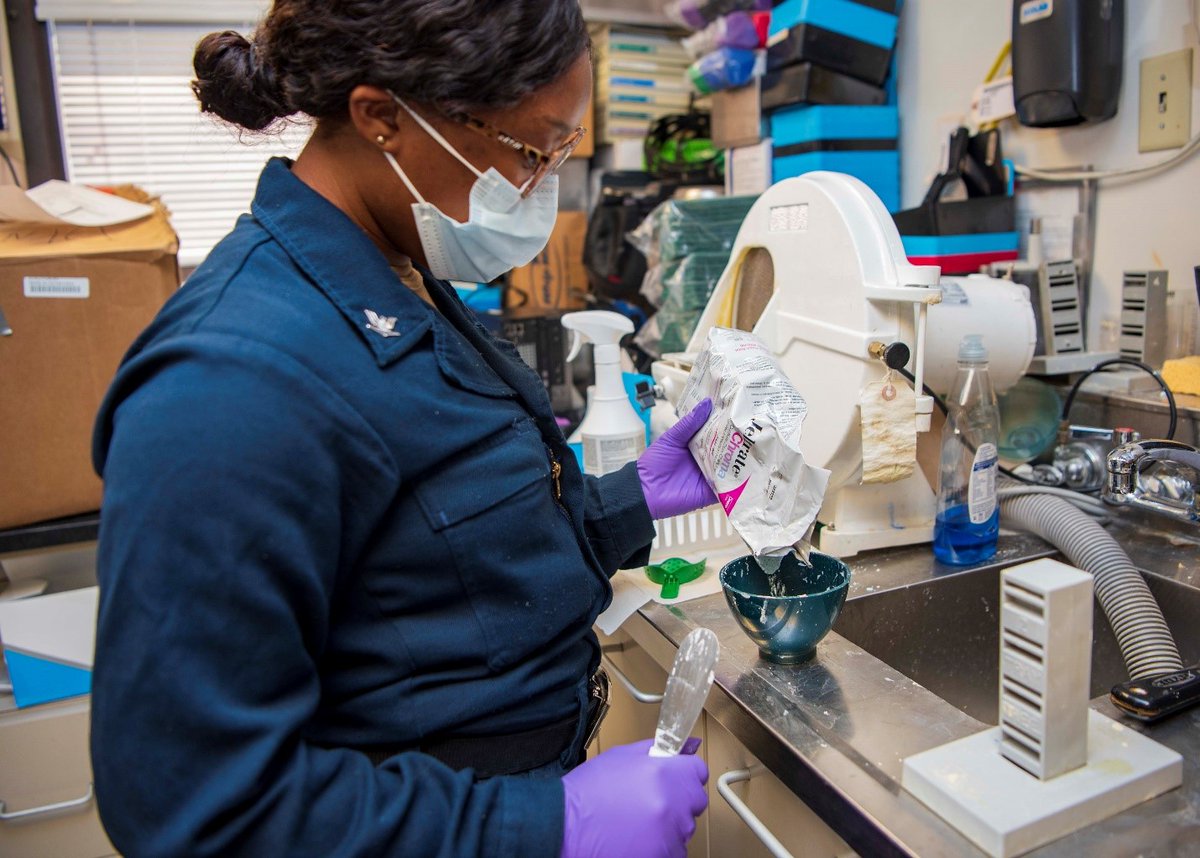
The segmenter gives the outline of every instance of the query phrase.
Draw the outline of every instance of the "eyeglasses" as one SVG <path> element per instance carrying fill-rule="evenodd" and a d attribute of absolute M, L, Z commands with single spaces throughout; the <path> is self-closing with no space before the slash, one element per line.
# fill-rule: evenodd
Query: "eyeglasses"
<path fill-rule="evenodd" d="M 477 133 L 499 142 L 523 156 L 526 168 L 533 171 L 522 192 L 523 199 L 532 194 L 546 177 L 558 171 L 571 155 L 587 133 L 586 128 L 578 126 L 566 140 L 552 151 L 547 152 L 525 143 L 487 123 L 463 113 L 454 113 L 448 117 Z"/>

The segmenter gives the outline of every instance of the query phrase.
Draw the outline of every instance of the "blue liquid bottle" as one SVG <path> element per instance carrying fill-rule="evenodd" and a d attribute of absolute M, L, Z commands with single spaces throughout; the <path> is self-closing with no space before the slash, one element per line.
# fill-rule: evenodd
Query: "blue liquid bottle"
<path fill-rule="evenodd" d="M 958 359 L 958 372 L 947 404 L 949 413 L 943 431 L 937 516 L 934 535 L 933 552 L 940 562 L 953 565 L 967 565 L 986 561 L 996 553 L 999 527 L 999 511 L 996 494 L 998 467 L 999 410 L 988 370 L 988 355 L 980 335 L 968 335 L 961 341 Z"/>

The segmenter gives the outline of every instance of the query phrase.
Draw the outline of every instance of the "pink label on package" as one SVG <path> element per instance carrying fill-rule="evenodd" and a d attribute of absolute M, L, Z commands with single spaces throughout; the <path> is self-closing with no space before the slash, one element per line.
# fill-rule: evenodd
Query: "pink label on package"
<path fill-rule="evenodd" d="M 749 477 L 741 485 L 729 491 L 721 493 L 718 496 L 721 503 L 727 515 L 731 513 L 749 482 Z"/>

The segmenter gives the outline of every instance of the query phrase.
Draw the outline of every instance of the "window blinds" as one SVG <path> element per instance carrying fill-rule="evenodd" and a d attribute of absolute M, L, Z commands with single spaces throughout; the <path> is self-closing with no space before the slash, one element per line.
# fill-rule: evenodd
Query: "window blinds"
<path fill-rule="evenodd" d="M 42 21 L 124 21 L 205 23 L 219 24 L 236 20 L 259 20 L 270 6 L 269 0 L 206 0 L 202 4 L 185 0 L 36 0 L 36 15 Z M 581 0 L 585 17 L 592 21 L 666 26 L 671 23 L 663 11 L 664 0 Z"/>
<path fill-rule="evenodd" d="M 223 24 L 234 21 L 256 21 L 265 15 L 271 0 L 206 0 L 202 3 L 185 0 L 37 0 L 35 7 L 36 18 L 43 21 L 107 22 L 126 22 L 130 21 L 164 23 Z"/>
<path fill-rule="evenodd" d="M 102 23 L 54 23 L 52 27 L 60 112 L 69 180 L 90 185 L 133 183 L 163 198 L 180 239 L 180 264 L 197 266 L 249 206 L 260 170 L 271 156 L 298 154 L 312 129 L 305 123 L 290 124 L 277 134 L 259 135 L 242 134 L 201 113 L 189 86 L 192 76 L 191 62 L 195 44 L 204 35 L 218 29 L 252 30 L 253 23 L 232 20 L 224 24 Z"/>

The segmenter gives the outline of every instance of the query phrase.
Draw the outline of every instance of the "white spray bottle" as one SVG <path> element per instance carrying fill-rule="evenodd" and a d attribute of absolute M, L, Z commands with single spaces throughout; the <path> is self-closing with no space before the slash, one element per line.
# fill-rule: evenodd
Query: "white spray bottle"
<path fill-rule="evenodd" d="M 608 311 L 585 311 L 565 314 L 561 323 L 575 334 L 568 361 L 576 358 L 584 341 L 593 343 L 596 382 L 584 419 L 578 430 L 584 449 L 584 472 L 598 476 L 613 472 L 637 458 L 644 451 L 646 427 L 628 399 L 622 379 L 619 344 L 622 337 L 633 332 L 633 324 L 627 317 Z"/>

